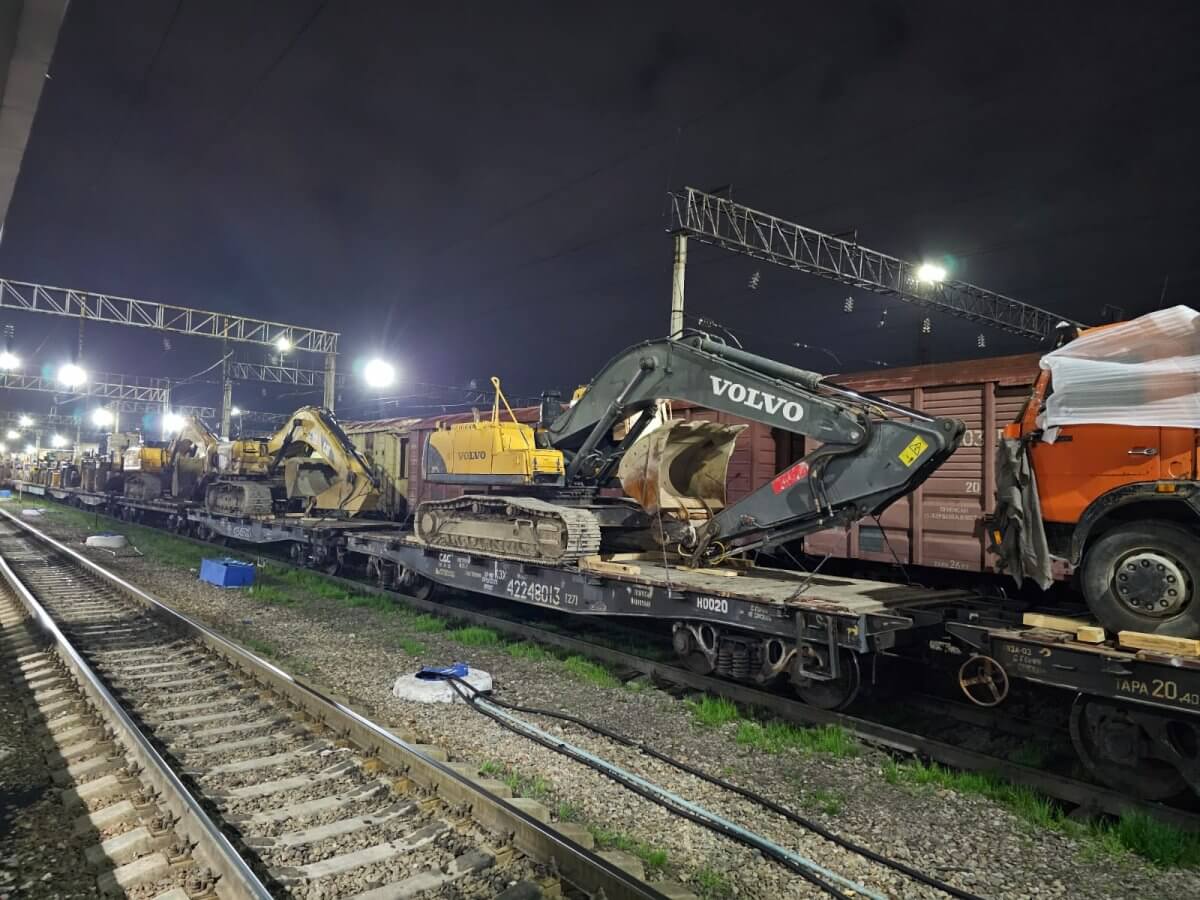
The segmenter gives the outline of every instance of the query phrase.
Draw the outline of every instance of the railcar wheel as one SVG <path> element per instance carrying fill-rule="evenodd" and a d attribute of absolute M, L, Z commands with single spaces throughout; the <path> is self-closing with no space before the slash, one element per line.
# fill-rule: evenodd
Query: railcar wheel
<path fill-rule="evenodd" d="M 1070 730 L 1073 744 L 1082 762 L 1098 780 L 1115 789 L 1145 800 L 1164 800 L 1175 796 L 1187 789 L 1189 780 L 1181 771 L 1180 766 L 1190 773 L 1193 789 L 1199 784 L 1196 728 L 1188 723 L 1172 720 L 1154 713 L 1140 713 L 1121 704 L 1081 694 L 1075 698 L 1070 717 Z"/>
<path fill-rule="evenodd" d="M 857 654 L 842 648 L 839 659 L 839 676 L 831 680 L 819 680 L 797 675 L 794 668 L 791 677 L 792 689 L 803 702 L 819 708 L 834 711 L 845 709 L 853 703 L 861 690 L 861 670 Z"/>
<path fill-rule="evenodd" d="M 400 577 L 400 584 L 402 592 L 416 599 L 424 601 L 430 599 L 434 594 L 438 586 L 437 583 L 405 568 Z"/>
<path fill-rule="evenodd" d="M 682 665 L 690 671 L 703 675 L 710 675 L 716 669 L 717 645 L 718 637 L 712 626 L 706 624 L 691 626 L 686 623 L 676 623 L 672 638 L 673 646 Z"/>
<path fill-rule="evenodd" d="M 1087 550 L 1082 566 L 1082 585 L 1089 607 L 1105 627 L 1112 631 L 1125 630 L 1188 637 L 1200 636 L 1200 539 L 1186 529 L 1170 523 L 1155 522 L 1118 527 L 1104 535 Z"/>

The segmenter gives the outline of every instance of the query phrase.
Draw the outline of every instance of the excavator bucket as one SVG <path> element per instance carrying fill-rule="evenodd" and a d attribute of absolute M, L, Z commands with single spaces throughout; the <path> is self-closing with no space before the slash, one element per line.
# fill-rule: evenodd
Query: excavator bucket
<path fill-rule="evenodd" d="M 725 507 L 727 469 L 738 436 L 747 425 L 726 425 L 714 422 L 671 420 L 640 437 L 625 453 L 618 468 L 618 477 L 626 494 L 637 501 L 651 514 L 661 514 L 687 520 L 706 520 Z"/>

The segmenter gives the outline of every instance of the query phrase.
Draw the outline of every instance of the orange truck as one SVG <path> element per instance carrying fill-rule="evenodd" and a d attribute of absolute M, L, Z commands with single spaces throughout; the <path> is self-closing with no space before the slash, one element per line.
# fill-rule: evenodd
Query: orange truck
<path fill-rule="evenodd" d="M 1128 322 L 1064 334 L 1059 349 L 1043 358 L 1041 372 L 1017 421 L 1006 428 L 997 463 L 998 505 L 992 524 L 993 549 L 1016 578 L 1029 577 L 1046 588 L 1055 574 L 1073 574 L 1090 610 L 1105 628 L 1193 638 L 1200 637 L 1200 482 L 1197 475 L 1200 393 L 1200 373 L 1193 371 L 1200 356 L 1200 315 L 1182 306 Z M 1066 357 L 1070 369 L 1053 374 L 1060 357 Z M 1072 352 L 1087 341 L 1086 351 Z"/>

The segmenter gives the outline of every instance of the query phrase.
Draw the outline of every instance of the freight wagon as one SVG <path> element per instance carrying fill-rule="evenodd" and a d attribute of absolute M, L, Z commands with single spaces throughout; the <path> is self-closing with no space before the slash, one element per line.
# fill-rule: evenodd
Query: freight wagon
<path fill-rule="evenodd" d="M 977 572 L 996 572 L 996 558 L 989 552 L 983 519 L 995 509 L 995 453 L 1004 427 L 1015 420 L 1029 395 L 1038 370 L 1039 353 L 917 366 L 841 376 L 831 379 L 844 386 L 937 416 L 956 417 L 968 426 L 959 449 L 922 486 L 884 511 L 879 520 L 862 519 L 847 530 L 830 530 L 805 537 L 804 550 L 812 555 Z M 793 451 L 797 457 L 804 453 L 803 440 Z"/>

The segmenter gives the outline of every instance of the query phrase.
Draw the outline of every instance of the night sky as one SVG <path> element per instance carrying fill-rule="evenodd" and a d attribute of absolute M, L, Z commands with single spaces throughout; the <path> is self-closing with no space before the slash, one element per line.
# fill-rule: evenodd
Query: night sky
<path fill-rule="evenodd" d="M 457 384 L 498 374 L 516 395 L 583 382 L 615 351 L 667 331 L 672 251 L 664 205 L 667 187 L 730 185 L 736 201 L 833 233 L 856 229 L 863 245 L 910 259 L 950 259 L 952 276 L 1094 323 L 1107 303 L 1136 315 L 1167 303 L 1197 304 L 1200 281 L 1200 116 L 1199 6 L 1192 4 L 665 4 L 197 2 L 71 0 L 0 247 L 0 271 L 8 277 L 241 313 L 342 331 L 343 367 L 374 353 L 394 359 L 408 380 Z M 726 323 L 751 350 L 825 372 L 914 362 L 922 311 L 692 242 L 687 310 Z M 93 370 L 183 376 L 216 361 L 220 344 L 158 335 L 91 326 L 84 361 Z M 947 360 L 1037 349 L 1029 342 L 933 312 L 932 357 Z M 65 358 L 77 338 L 75 321 L 12 314 L 20 354 L 40 364 Z M 283 411 L 320 398 L 238 385 L 235 403 Z M 195 385 L 179 399 L 214 403 L 218 388 Z M 8 394 L 7 408 L 30 407 L 36 395 Z M 794 342 L 824 346 L 837 356 L 799 349 Z"/>

